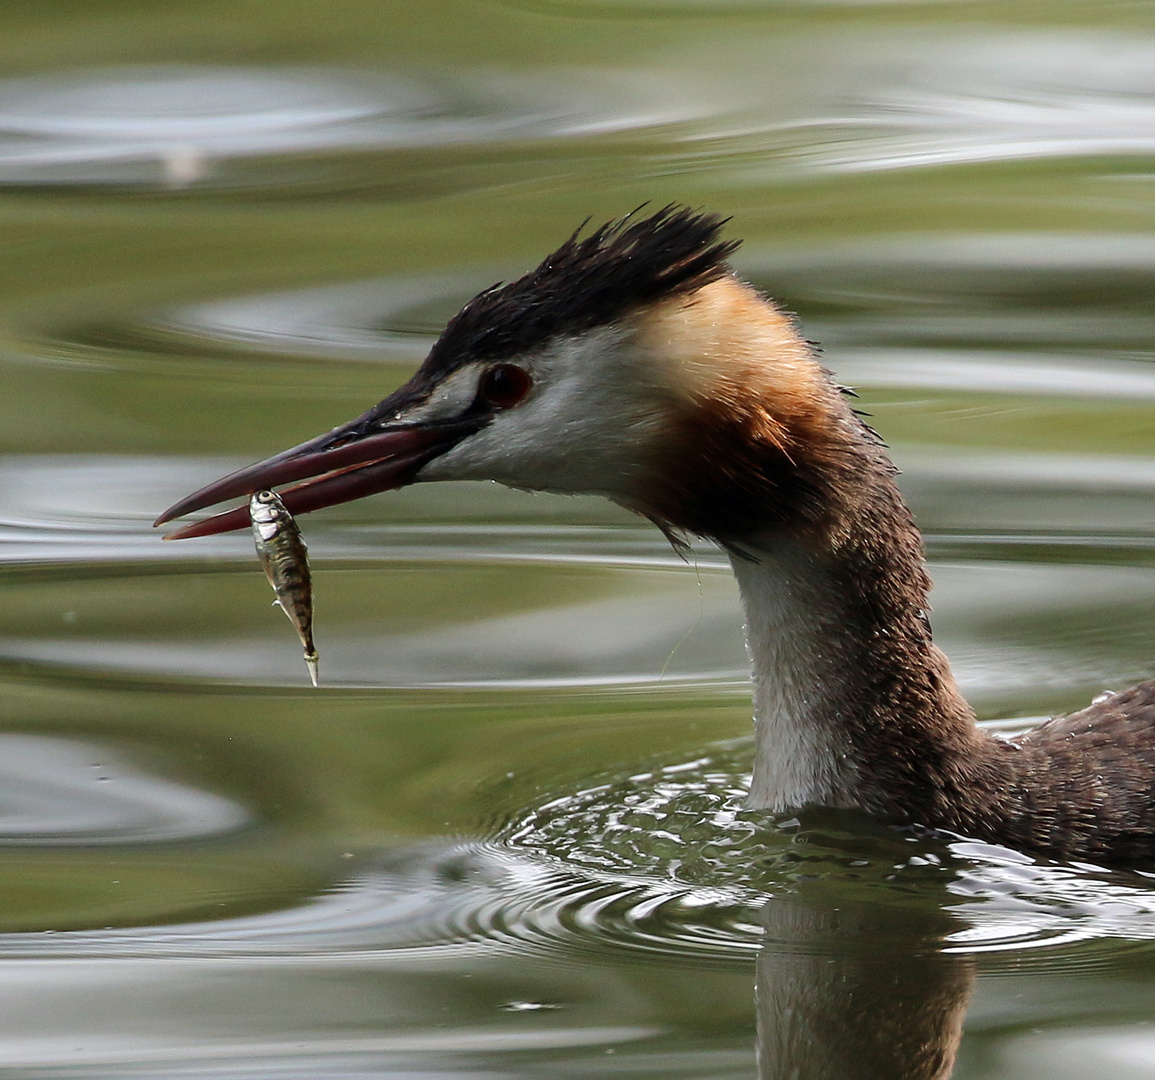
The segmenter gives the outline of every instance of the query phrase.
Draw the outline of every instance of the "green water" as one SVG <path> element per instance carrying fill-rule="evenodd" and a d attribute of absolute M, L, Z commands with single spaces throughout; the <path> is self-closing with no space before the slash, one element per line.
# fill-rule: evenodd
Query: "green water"
<path fill-rule="evenodd" d="M 730 214 L 740 272 L 793 309 L 890 444 L 932 555 L 936 633 L 982 720 L 1013 727 L 1155 673 L 1155 11 L 1150 4 L 706 2 L 156 3 L 8 4 L 0 60 L 0 1077 L 925 1077 L 956 1051 L 956 1078 L 1155 1077 L 1155 895 L 1144 876 L 1029 863 L 1003 851 L 897 835 L 842 814 L 767 821 L 740 806 L 752 749 L 737 594 L 720 552 L 702 543 L 684 564 L 651 527 L 606 504 L 459 485 L 416 487 L 308 517 L 323 689 L 312 691 L 292 630 L 275 609 L 245 536 L 162 545 L 150 520 L 201 483 L 351 419 L 408 377 L 447 317 L 480 288 L 529 268 L 581 223 L 673 200 Z"/>

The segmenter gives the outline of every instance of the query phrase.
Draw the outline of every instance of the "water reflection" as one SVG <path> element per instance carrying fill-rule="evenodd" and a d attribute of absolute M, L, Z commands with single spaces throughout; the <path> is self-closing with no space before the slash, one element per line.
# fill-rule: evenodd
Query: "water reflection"
<path fill-rule="evenodd" d="M 877 170 L 1080 155 L 1147 155 L 1155 151 L 1154 46 L 1149 40 L 1083 33 L 1076 37 L 1049 33 L 1032 35 L 1001 35 L 997 41 L 980 34 L 955 42 L 950 51 L 925 52 L 906 72 L 902 83 L 865 92 L 856 140 L 814 148 L 810 158 L 828 169 Z"/>
<path fill-rule="evenodd" d="M 274 190 L 391 184 L 421 188 L 412 178 L 373 176 L 365 168 L 376 155 L 428 150 L 507 153 L 520 144 L 636 133 L 635 151 L 658 169 L 727 170 L 766 182 L 796 175 L 908 170 L 1036 158 L 1140 157 L 1151 153 L 1153 44 L 1135 35 L 971 31 L 947 48 L 915 28 L 893 28 L 850 35 L 808 33 L 750 43 L 715 31 L 700 42 L 692 64 L 676 50 L 633 68 L 544 66 L 539 70 L 398 65 L 394 70 L 325 65 L 248 67 L 160 65 L 65 71 L 0 82 L 0 185 Z M 716 5 L 657 0 L 639 7 L 714 11 Z M 427 162 L 418 173 L 437 173 L 437 185 L 463 186 Z M 547 5 L 604 8 L 600 0 Z M 726 65 L 711 64 L 715 50 L 726 55 Z M 612 4 L 617 14 L 637 6 Z"/>
<path fill-rule="evenodd" d="M 126 763 L 115 747 L 55 737 L 7 732 L 0 735 L 0 848 L 24 845 L 142 844 L 210 837 L 236 831 L 252 822 L 246 809 L 227 799 L 192 786 L 148 775 Z"/>
<path fill-rule="evenodd" d="M 1155 280 L 1155 246 L 1148 237 L 1114 233 L 1048 235 L 954 232 L 794 247 L 748 243 L 736 259 L 741 271 L 773 295 L 786 295 L 804 310 L 813 307 L 806 320 L 827 346 L 836 345 L 838 366 L 861 386 L 930 388 L 1021 393 L 1151 397 L 1152 376 L 1143 349 L 1103 355 L 1104 348 L 1145 345 L 1155 327 L 1147 302 Z M 90 343 L 141 352 L 187 350 L 210 355 L 224 348 L 245 352 L 396 363 L 381 378 L 399 380 L 421 360 L 448 318 L 482 287 L 517 275 L 525 266 L 495 263 L 489 267 L 387 277 L 235 297 L 140 314 L 132 322 L 91 327 L 60 326 L 53 331 L 56 343 L 83 346 Z M 91 361 L 109 363 L 121 358 L 91 352 Z"/>
<path fill-rule="evenodd" d="M 719 559 L 705 552 L 691 573 L 671 555 L 630 549 L 629 535 L 585 536 L 586 555 L 545 555 L 528 529 L 526 546 L 538 546 L 536 559 L 503 550 L 489 557 L 470 530 L 441 530 L 442 559 L 434 556 L 435 544 L 398 526 L 391 535 L 314 542 L 318 637 L 328 657 L 326 687 L 448 687 L 556 692 L 564 688 L 649 686 L 670 691 L 731 691 L 743 701 L 748 692 L 742 631 L 731 577 Z M 211 565 L 174 565 L 164 574 L 113 561 L 97 572 L 84 562 L 111 538 L 96 536 L 63 542 L 60 564 L 4 573 L 7 606 L 0 614 L 0 662 L 65 670 L 83 670 L 109 678 L 195 680 L 205 684 L 300 687 L 307 677 L 279 621 L 268 618 L 267 597 L 244 538 L 220 548 L 224 557 Z M 939 637 L 949 647 L 959 681 L 977 706 L 993 710 L 1042 687 L 1092 693 L 1133 682 L 1146 670 L 1146 629 L 1155 586 L 1146 570 L 1127 566 L 1082 565 L 1079 561 L 1042 567 L 1013 559 L 1013 543 L 985 553 L 990 538 L 958 539 L 954 561 L 936 565 L 937 595 L 948 613 L 939 620 Z M 551 547 L 566 548 L 568 537 L 550 537 Z M 113 545 L 121 560 L 133 545 Z M 468 558 L 459 550 L 473 542 Z"/>
<path fill-rule="evenodd" d="M 321 166 L 324 156 L 378 153 L 590 136 L 687 120 L 698 108 L 680 99 L 672 82 L 573 69 L 540 75 L 457 71 L 407 75 L 339 68 L 239 68 L 156 66 L 52 74 L 0 82 L 0 185 L 124 185 L 167 188 L 333 184 L 350 164 Z M 276 162 L 276 173 L 250 170 L 263 159 Z"/>
<path fill-rule="evenodd" d="M 0 935 L 5 973 L 19 972 L 19 1001 L 0 984 L 9 1065 L 45 1069 L 84 1067 L 87 1075 L 148 1075 L 158 1068 L 216 1075 L 243 1062 L 258 1075 L 366 1075 L 416 1068 L 504 1077 L 623 1053 L 624 1061 L 602 1060 L 598 1071 L 643 1076 L 748 1075 L 749 1032 L 740 1028 L 723 1041 L 689 1050 L 656 1015 L 672 984 L 698 986 L 698 1014 L 748 1016 L 754 994 L 760 1080 L 930 1080 L 950 1074 L 979 965 L 1011 949 L 1007 971 L 1085 970 L 1113 960 L 1104 943 L 1113 931 L 1133 940 L 1144 920 L 1155 937 L 1155 900 L 1146 882 L 1132 875 L 1042 864 L 1001 849 L 895 834 L 848 814 L 819 812 L 805 822 L 763 822 L 760 834 L 723 812 L 723 798 L 707 829 L 674 811 L 646 824 L 642 868 L 628 866 L 619 834 L 620 871 L 603 855 L 595 830 L 605 823 L 583 815 L 568 821 L 585 860 L 504 840 L 403 845 L 352 867 L 347 877 L 305 902 L 246 917 L 102 931 Z M 684 833 L 686 844 L 715 849 L 727 831 L 742 839 L 699 886 L 672 878 L 654 855 Z M 689 762 L 650 784 L 702 801 L 701 766 Z M 49 1016 L 74 1016 L 73 1035 L 61 1041 Z M 101 1000 L 116 1001 L 117 1030 L 107 1031 Z M 244 1016 L 243 1035 L 227 1021 L 232 1014 Z M 75 1030 L 93 1031 L 78 1050 Z M 1115 1005 L 1086 1001 L 1095 1012 Z"/>
<path fill-rule="evenodd" d="M 1155 939 L 1155 893 L 1142 875 L 1040 863 L 1005 849 L 891 831 L 855 814 L 817 811 L 798 819 L 769 819 L 744 809 L 750 748 L 744 741 L 693 759 L 623 768 L 567 791 L 553 787 L 479 840 L 398 841 L 329 861 L 322 884 L 298 882 L 285 897 L 269 894 L 269 867 L 255 869 L 254 910 L 157 920 L 150 876 L 165 859 L 183 868 L 173 893 L 187 900 L 198 865 L 215 902 L 230 885 L 223 846 L 171 845 L 262 816 L 191 784 L 161 780 L 110 747 L 87 740 L 13 734 L 2 739 L 11 802 L 0 808 L 0 832 L 21 849 L 20 874 L 7 877 L 6 918 L 17 882 L 42 888 L 47 847 L 71 846 L 66 886 L 125 890 L 137 905 L 120 928 L 45 932 L 45 896 L 29 907 L 37 931 L 0 934 L 0 1033 L 10 1067 L 130 1077 L 182 1070 L 193 1075 L 370 1075 L 417 1068 L 507 1076 L 571 1065 L 639 1076 L 748 1075 L 754 967 L 762 1077 L 929 1077 L 946 1074 L 976 968 L 1048 974 L 1112 969 L 1124 943 Z M 316 725 L 313 711 L 262 695 L 240 700 L 224 727 L 243 742 L 270 726 Z M 687 1048 L 678 1024 L 663 1016 L 672 992 L 711 1014 L 721 1033 Z M 316 840 L 285 818 L 289 859 L 300 864 Z M 85 866 L 75 853 L 112 843 L 124 850 Z M 232 773 L 276 772 L 256 749 Z M 380 771 L 390 759 L 358 744 L 353 752 Z M 399 721 L 369 704 L 367 716 L 386 731 Z M 91 917 L 91 896 L 59 925 Z M 284 791 L 269 796 L 267 811 L 283 817 Z M 426 743 L 437 736 L 432 724 L 416 719 Z M 494 751 L 506 766 L 518 741 Z M 314 753 L 310 768 L 326 773 L 325 753 Z"/>
<path fill-rule="evenodd" d="M 663 963 L 739 966 L 765 948 L 791 950 L 794 933 L 810 943 L 799 952 L 814 955 L 827 927 L 830 953 L 859 954 L 847 943 L 860 928 L 869 948 L 891 953 L 907 931 L 918 954 L 933 937 L 935 951 L 994 962 L 1005 953 L 1015 968 L 1063 965 L 1062 949 L 1079 945 L 1078 964 L 1084 970 L 1118 951 L 1112 941 L 1155 941 L 1155 895 L 1149 875 L 1041 862 L 1007 849 L 942 837 L 900 834 L 851 812 L 812 810 L 798 819 L 772 819 L 744 808 L 746 754 L 739 751 L 621 778 L 539 805 L 488 841 L 429 840 L 349 858 L 328 887 L 287 906 L 254 914 L 175 924 L 58 934 L 0 934 L 0 954 L 16 957 L 211 958 L 325 962 L 439 954 L 554 959 L 627 955 Z M 144 818 L 118 827 L 120 838 L 142 842 L 167 836 Z M 171 807 L 187 832 L 198 818 L 187 800 Z M 830 914 L 842 904 L 850 914 L 842 930 Z M 54 818 L 37 812 L 37 831 L 51 828 Z"/>
<path fill-rule="evenodd" d="M 794 895 L 769 900 L 762 911 L 766 937 L 757 963 L 757 1059 L 759 1080 L 941 1080 L 952 1073 L 975 976 L 974 959 L 944 951 L 944 939 L 959 922 L 932 906 L 847 896 L 821 882 L 801 886 Z"/>
<path fill-rule="evenodd" d="M 223 300 L 154 315 L 139 328 L 148 344 L 156 345 L 156 336 L 179 335 L 209 349 L 224 345 L 320 357 L 406 362 L 410 369 L 431 346 L 444 321 L 481 287 L 478 275 L 460 273 L 387 278 Z M 125 328 L 118 337 L 132 344 L 132 328 Z"/>

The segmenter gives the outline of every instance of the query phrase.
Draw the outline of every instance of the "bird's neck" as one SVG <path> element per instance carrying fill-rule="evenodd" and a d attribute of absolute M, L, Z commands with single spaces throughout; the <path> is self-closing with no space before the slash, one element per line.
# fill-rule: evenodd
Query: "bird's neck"
<path fill-rule="evenodd" d="M 829 526 L 798 535 L 772 529 L 766 537 L 731 548 L 731 560 L 741 591 L 752 663 L 757 748 L 750 802 L 755 807 L 779 810 L 810 804 L 857 807 L 898 820 L 934 821 L 971 793 L 986 769 L 987 738 L 979 734 L 942 653 L 932 644 L 927 614 L 929 582 L 923 565 L 920 538 L 889 474 L 864 459 L 860 500 L 836 510 Z"/>
<path fill-rule="evenodd" d="M 980 735 L 942 655 L 932 644 L 927 614 L 929 585 L 920 536 L 894 482 L 894 469 L 880 440 L 857 416 L 787 316 L 750 287 L 728 277 L 647 312 L 630 340 L 672 389 L 672 413 L 651 447 L 649 467 L 626 504 L 668 528 L 715 538 L 730 551 L 745 608 L 753 670 L 758 745 L 751 802 L 775 810 L 812 803 L 857 807 L 893 818 L 929 822 L 965 820 L 959 809 L 975 790 L 998 780 L 989 738 Z"/>

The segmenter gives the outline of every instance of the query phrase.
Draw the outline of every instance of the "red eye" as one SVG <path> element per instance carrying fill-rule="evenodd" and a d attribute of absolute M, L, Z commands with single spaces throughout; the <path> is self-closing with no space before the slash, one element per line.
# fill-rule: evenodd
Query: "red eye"
<path fill-rule="evenodd" d="M 479 388 L 480 397 L 488 404 L 497 409 L 505 409 L 517 405 L 525 398 L 532 386 L 532 381 L 528 373 L 520 367 L 512 364 L 499 364 L 490 368 L 482 375 Z"/>

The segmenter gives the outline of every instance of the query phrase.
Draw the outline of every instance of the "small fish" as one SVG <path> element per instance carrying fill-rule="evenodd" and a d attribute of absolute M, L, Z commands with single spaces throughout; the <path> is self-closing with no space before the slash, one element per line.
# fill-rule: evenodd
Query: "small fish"
<path fill-rule="evenodd" d="M 314 687 L 318 686 L 318 656 L 312 639 L 312 593 L 306 546 L 294 518 L 274 491 L 264 490 L 251 495 L 249 508 L 257 552 L 266 575 L 277 596 L 275 604 L 281 607 L 295 627 L 304 647 L 304 657 Z"/>

